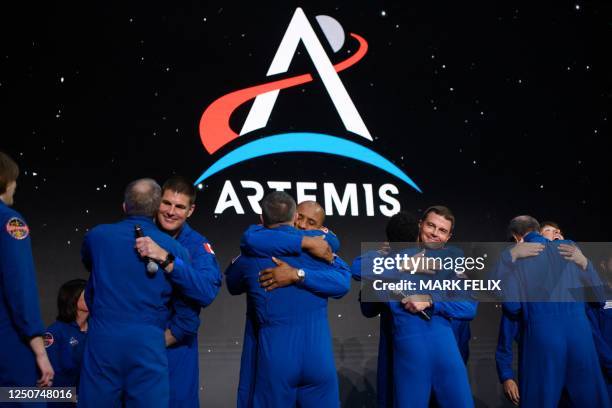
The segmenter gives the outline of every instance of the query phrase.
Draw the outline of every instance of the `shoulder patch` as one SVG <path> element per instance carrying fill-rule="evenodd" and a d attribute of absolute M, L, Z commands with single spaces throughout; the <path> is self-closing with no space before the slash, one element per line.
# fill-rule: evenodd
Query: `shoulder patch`
<path fill-rule="evenodd" d="M 47 348 L 54 344 L 54 338 L 52 334 L 53 333 L 47 332 L 43 335 L 43 339 L 45 348 Z"/>
<path fill-rule="evenodd" d="M 204 243 L 203 246 L 205 250 L 207 253 L 215 255 L 215 253 L 212 248 L 211 244 L 207 242 L 208 243 Z"/>
<path fill-rule="evenodd" d="M 329 229 L 325 227 L 321 227 L 320 230 L 325 233 L 327 234 L 329 231 Z"/>
<path fill-rule="evenodd" d="M 9 235 L 13 238 L 19 240 L 23 240 L 29 236 L 29 228 L 25 221 L 20 218 L 16 217 L 11 217 L 8 221 L 6 225 L 6 230 Z"/>

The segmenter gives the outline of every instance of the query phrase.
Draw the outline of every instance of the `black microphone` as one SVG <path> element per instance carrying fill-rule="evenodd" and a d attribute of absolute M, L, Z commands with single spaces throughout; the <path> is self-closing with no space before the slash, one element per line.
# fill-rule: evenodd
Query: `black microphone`
<path fill-rule="evenodd" d="M 152 260 L 145 256 L 141 258 L 147 263 L 146 268 L 148 273 L 152 275 L 156 274 L 159 268 L 158 264 L 156 263 Z M 136 237 L 139 238 L 145 237 L 142 229 L 139 225 L 135 225 L 134 228 Z"/>
<path fill-rule="evenodd" d="M 432 320 L 431 319 L 431 316 L 424 310 L 423 310 L 419 312 L 419 315 L 424 319 L 428 321 Z M 395 295 L 399 295 L 403 297 L 403 298 L 408 297 L 403 291 L 399 290 L 393 290 L 393 292 Z"/>

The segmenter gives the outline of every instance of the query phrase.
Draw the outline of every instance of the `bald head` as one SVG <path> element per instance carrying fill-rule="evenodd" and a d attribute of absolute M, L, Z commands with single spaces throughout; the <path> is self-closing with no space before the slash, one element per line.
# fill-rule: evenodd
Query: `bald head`
<path fill-rule="evenodd" d="M 521 215 L 516 217 L 511 220 L 508 228 L 509 232 L 516 241 L 521 241 L 524 236 L 533 231 L 540 231 L 540 225 L 538 221 L 533 217 L 528 215 Z"/>
<path fill-rule="evenodd" d="M 148 178 L 142 178 L 134 181 L 128 184 L 125 191 L 124 200 L 124 207 L 127 215 L 132 215 L 154 217 L 159 208 L 161 200 L 161 188 L 155 180 Z"/>
<path fill-rule="evenodd" d="M 302 201 L 297 208 L 298 217 L 296 222 L 296 226 L 298 229 L 307 230 L 319 229 L 323 226 L 325 219 L 325 212 L 321 205 L 314 201 Z"/>

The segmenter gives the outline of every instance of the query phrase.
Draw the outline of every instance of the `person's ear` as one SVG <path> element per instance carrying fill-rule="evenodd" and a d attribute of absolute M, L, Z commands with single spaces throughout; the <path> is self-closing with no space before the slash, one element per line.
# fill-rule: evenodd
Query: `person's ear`
<path fill-rule="evenodd" d="M 192 204 L 189 210 L 188 209 L 187 217 L 185 218 L 189 218 L 193 213 L 195 209 L 195 204 Z"/>
<path fill-rule="evenodd" d="M 122 208 L 124 213 L 127 213 L 126 206 L 125 202 L 122 203 Z"/>

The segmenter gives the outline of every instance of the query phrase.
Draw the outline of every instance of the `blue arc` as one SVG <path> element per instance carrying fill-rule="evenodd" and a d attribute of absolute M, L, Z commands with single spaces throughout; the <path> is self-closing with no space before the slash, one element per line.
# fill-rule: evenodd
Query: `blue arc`
<path fill-rule="evenodd" d="M 324 134 L 314 133 L 286 133 L 270 136 L 256 140 L 240 147 L 230 152 L 218 160 L 201 175 L 194 184 L 198 184 L 213 175 L 227 168 L 243 161 L 272 154 L 296 152 L 312 152 L 330 154 L 350 158 L 373 166 L 392 174 L 412 187 L 422 194 L 421 189 L 401 169 L 379 154 L 363 146 L 345 139 Z"/>

